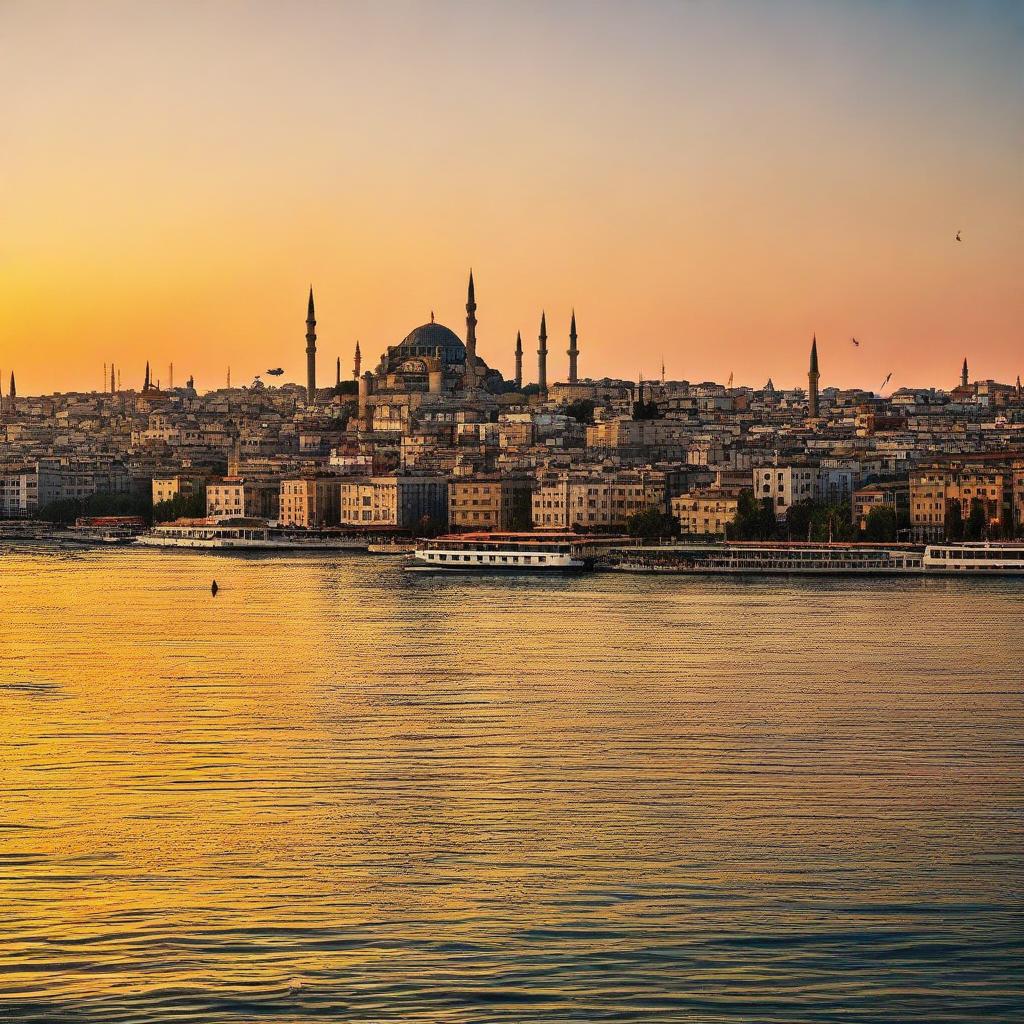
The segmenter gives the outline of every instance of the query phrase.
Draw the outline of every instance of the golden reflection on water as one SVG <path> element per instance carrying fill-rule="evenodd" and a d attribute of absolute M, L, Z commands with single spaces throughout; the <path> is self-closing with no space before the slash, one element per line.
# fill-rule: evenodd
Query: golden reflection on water
<path fill-rule="evenodd" d="M 0 554 L 0 712 L 3 724 L 0 827 L 0 1010 L 24 1020 L 709 1020 L 1004 1020 L 1023 993 L 1021 909 L 1024 748 L 1019 636 L 1024 586 L 1013 581 L 695 581 L 606 576 L 566 579 L 441 579 L 403 574 L 397 561 L 359 557 L 234 558 L 159 552 L 108 551 L 66 556 L 25 552 Z"/>

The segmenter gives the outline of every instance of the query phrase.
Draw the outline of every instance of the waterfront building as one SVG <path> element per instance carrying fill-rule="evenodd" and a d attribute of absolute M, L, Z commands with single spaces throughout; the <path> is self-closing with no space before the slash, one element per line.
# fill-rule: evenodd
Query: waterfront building
<path fill-rule="evenodd" d="M 211 518 L 242 517 L 274 520 L 279 517 L 281 488 L 278 481 L 271 479 L 250 479 L 239 476 L 230 476 L 211 481 L 205 486 L 206 504 L 206 515 Z"/>
<path fill-rule="evenodd" d="M 738 497 L 713 490 L 691 492 L 673 497 L 670 502 L 671 513 L 678 521 L 681 534 L 685 536 L 721 537 L 725 535 L 727 527 L 735 521 L 738 508 Z"/>
<path fill-rule="evenodd" d="M 580 528 L 597 530 L 622 529 L 632 515 L 651 509 L 667 512 L 668 495 L 665 474 L 657 471 L 618 470 L 610 472 L 571 472 L 543 473 L 532 495 L 532 519 L 534 528 L 565 530 Z"/>
<path fill-rule="evenodd" d="M 758 501 L 769 499 L 778 519 L 784 519 L 791 506 L 796 503 L 814 499 L 819 495 L 819 466 L 805 463 L 793 464 L 777 464 L 767 467 L 756 468 L 752 472 L 754 495 Z"/>
<path fill-rule="evenodd" d="M 431 529 L 446 529 L 448 522 L 448 481 L 446 477 L 421 474 L 396 474 L 396 475 L 362 479 L 345 479 L 340 482 L 339 507 L 339 520 L 342 525 L 391 527 L 399 529 L 418 530 L 427 527 Z"/>
<path fill-rule="evenodd" d="M 1014 478 L 1011 458 L 998 452 L 922 464 L 911 472 L 909 480 L 911 528 L 916 539 L 927 540 L 941 539 L 959 521 L 958 531 L 967 523 L 974 507 L 980 505 L 984 517 L 983 532 L 985 537 L 1000 537 L 1014 521 Z"/>
<path fill-rule="evenodd" d="M 337 525 L 339 521 L 341 479 L 333 476 L 310 475 L 286 480 L 280 482 L 278 521 L 280 525 L 307 528 L 318 528 Z"/>
<path fill-rule="evenodd" d="M 875 483 L 854 490 L 851 500 L 851 521 L 862 532 L 866 527 L 868 517 L 873 510 L 880 508 L 889 508 L 895 513 L 898 522 L 909 518 L 910 499 L 909 480 L 903 480 Z"/>
<path fill-rule="evenodd" d="M 529 528 L 532 516 L 532 496 L 534 480 L 529 476 L 493 475 L 451 480 L 448 486 L 449 525 L 453 530 L 464 529 L 500 531 L 516 531 Z"/>

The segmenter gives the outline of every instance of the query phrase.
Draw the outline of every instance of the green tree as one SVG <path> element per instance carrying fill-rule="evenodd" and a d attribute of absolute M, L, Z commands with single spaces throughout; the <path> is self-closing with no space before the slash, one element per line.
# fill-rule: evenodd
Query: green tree
<path fill-rule="evenodd" d="M 567 404 L 564 410 L 565 414 L 571 417 L 581 424 L 593 424 L 594 420 L 594 415 L 595 403 L 588 399 L 581 399 Z"/>
<path fill-rule="evenodd" d="M 866 518 L 864 533 L 865 540 L 873 542 L 890 542 L 896 540 L 898 527 L 896 512 L 891 506 L 883 505 L 871 509 Z"/>
<path fill-rule="evenodd" d="M 777 522 L 770 497 L 758 501 L 755 497 L 752 489 L 743 489 L 738 496 L 736 516 L 732 524 L 728 525 L 726 532 L 727 538 L 731 540 L 768 540 L 776 533 Z"/>
<path fill-rule="evenodd" d="M 678 521 L 674 516 L 652 507 L 628 517 L 626 524 L 627 533 L 631 536 L 640 538 L 646 541 L 651 541 L 678 535 L 679 527 Z"/>
<path fill-rule="evenodd" d="M 986 538 L 988 522 L 984 501 L 974 497 L 970 504 L 970 510 L 968 518 L 964 526 L 964 539 L 977 541 Z"/>
<path fill-rule="evenodd" d="M 152 516 L 154 522 L 166 522 L 176 520 L 180 518 L 201 518 L 205 516 L 206 510 L 205 496 L 201 494 L 186 496 L 179 494 L 170 499 L 156 503 L 153 507 Z"/>
<path fill-rule="evenodd" d="M 963 539 L 964 527 L 961 505 L 959 501 L 952 500 L 947 503 L 944 519 L 944 530 L 946 540 L 955 542 Z"/>

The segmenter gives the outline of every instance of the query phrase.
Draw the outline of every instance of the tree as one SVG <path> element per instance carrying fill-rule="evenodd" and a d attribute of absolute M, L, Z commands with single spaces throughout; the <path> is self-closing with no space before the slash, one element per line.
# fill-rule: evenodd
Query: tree
<path fill-rule="evenodd" d="M 648 541 L 679 535 L 679 522 L 674 516 L 652 507 L 628 517 L 626 524 L 627 533 L 632 536 Z"/>
<path fill-rule="evenodd" d="M 888 542 L 896 540 L 898 527 L 896 512 L 891 506 L 883 505 L 871 509 L 866 518 L 864 533 L 864 539 L 873 542 Z"/>
<path fill-rule="evenodd" d="M 184 518 L 201 518 L 205 516 L 206 510 L 205 496 L 201 494 L 195 494 L 187 496 L 179 494 L 170 499 L 154 504 L 152 516 L 154 522 L 166 522 Z"/>
<path fill-rule="evenodd" d="M 733 523 L 728 525 L 726 535 L 729 540 L 765 540 L 771 538 L 776 530 L 777 524 L 773 506 L 770 497 L 758 501 L 755 497 L 752 489 L 743 489 L 738 496 L 736 516 Z"/>
<path fill-rule="evenodd" d="M 968 518 L 964 526 L 964 539 L 977 541 L 986 538 L 988 522 L 984 501 L 974 497 L 970 504 L 970 510 Z"/>
<path fill-rule="evenodd" d="M 565 414 L 571 417 L 581 424 L 593 424 L 594 420 L 594 415 L 595 403 L 588 399 L 581 399 L 568 404 L 565 408 Z"/>
<path fill-rule="evenodd" d="M 964 526 L 960 501 L 952 500 L 947 503 L 944 520 L 945 540 L 955 542 L 963 539 Z"/>

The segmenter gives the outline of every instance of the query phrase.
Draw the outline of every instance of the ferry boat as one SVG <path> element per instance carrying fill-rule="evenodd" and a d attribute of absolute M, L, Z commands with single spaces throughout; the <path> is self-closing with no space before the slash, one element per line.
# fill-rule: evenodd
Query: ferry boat
<path fill-rule="evenodd" d="M 97 516 L 95 517 L 79 517 L 73 526 L 63 530 L 53 530 L 48 538 L 72 545 L 101 546 L 131 545 L 146 528 L 146 523 L 143 518 L 135 516 Z"/>
<path fill-rule="evenodd" d="M 684 574 L 896 574 L 922 571 L 922 548 L 912 546 L 883 546 L 857 543 L 827 544 L 776 542 L 728 542 L 716 544 L 667 546 L 658 548 L 622 549 L 611 557 L 609 567 L 621 571 Z"/>
<path fill-rule="evenodd" d="M 570 533 L 551 533 L 478 532 L 444 536 L 419 542 L 409 569 L 423 571 L 478 572 L 579 572 L 593 569 L 597 550 L 608 545 L 609 541 Z"/>
<path fill-rule="evenodd" d="M 367 539 L 331 531 L 306 530 L 271 526 L 266 520 L 244 519 L 222 520 L 200 519 L 196 520 L 181 520 L 156 526 L 138 538 L 136 544 L 152 547 L 225 550 L 348 550 L 365 551 L 369 545 Z"/>
<path fill-rule="evenodd" d="M 859 543 L 818 544 L 795 542 L 729 542 L 709 545 L 676 545 L 657 548 L 621 549 L 611 554 L 608 567 L 619 571 L 680 574 L 821 575 L 979 574 L 1024 575 L 1024 544 L 1008 542 L 975 542 L 919 546 L 902 544 L 878 545 Z"/>
<path fill-rule="evenodd" d="M 1024 575 L 1024 543 L 1018 542 L 972 542 L 933 544 L 926 546 L 923 558 L 924 570 L 931 573 L 1001 575 Z"/>

